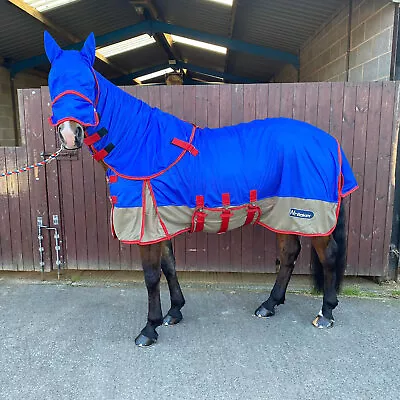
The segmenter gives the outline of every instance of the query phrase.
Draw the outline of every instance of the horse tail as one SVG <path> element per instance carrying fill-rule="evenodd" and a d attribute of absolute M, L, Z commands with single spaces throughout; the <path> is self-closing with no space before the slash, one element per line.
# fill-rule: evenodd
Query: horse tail
<path fill-rule="evenodd" d="M 346 266 L 347 235 L 346 232 L 346 220 L 345 207 L 341 201 L 336 227 L 332 233 L 333 238 L 337 245 L 337 252 L 335 264 L 336 278 L 336 291 L 339 291 L 343 280 Z M 312 246 L 311 261 L 311 266 L 314 282 L 314 287 L 318 292 L 322 292 L 324 287 L 324 278 L 323 267 L 314 248 Z"/>

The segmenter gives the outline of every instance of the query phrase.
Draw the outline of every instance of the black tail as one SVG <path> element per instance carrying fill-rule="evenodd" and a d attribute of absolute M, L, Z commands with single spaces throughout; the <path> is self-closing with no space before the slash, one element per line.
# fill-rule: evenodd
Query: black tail
<path fill-rule="evenodd" d="M 337 244 L 338 249 L 335 268 L 336 270 L 336 290 L 339 291 L 344 275 L 346 264 L 347 237 L 346 232 L 346 220 L 345 209 L 342 200 L 340 207 L 337 223 L 332 235 Z M 314 280 L 314 284 L 315 288 L 318 292 L 322 292 L 324 287 L 324 278 L 323 267 L 314 248 L 312 248 L 311 259 L 311 268 Z"/>

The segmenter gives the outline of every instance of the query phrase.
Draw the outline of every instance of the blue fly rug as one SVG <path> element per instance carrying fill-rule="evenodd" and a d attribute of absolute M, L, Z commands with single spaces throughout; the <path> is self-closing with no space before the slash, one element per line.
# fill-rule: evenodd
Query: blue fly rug
<path fill-rule="evenodd" d="M 77 121 L 87 128 L 85 142 L 89 147 L 95 160 L 104 162 L 108 166 L 107 177 L 112 205 L 112 222 L 113 230 L 118 239 L 126 243 L 149 244 L 172 238 L 180 233 L 201 231 L 220 233 L 249 224 L 258 224 L 275 232 L 311 236 L 329 235 L 336 225 L 341 199 L 356 189 L 357 184 L 348 162 L 337 140 L 325 132 L 307 123 L 285 118 L 270 118 L 217 129 L 196 127 L 156 108 L 150 106 L 121 90 L 92 69 L 94 52 L 86 42 L 82 51 L 62 51 L 57 54 L 51 54 L 52 43 L 46 43 L 46 50 L 52 63 L 49 82 L 53 114 L 49 121 L 55 126 L 66 120 Z M 63 74 L 68 67 L 69 75 Z"/>

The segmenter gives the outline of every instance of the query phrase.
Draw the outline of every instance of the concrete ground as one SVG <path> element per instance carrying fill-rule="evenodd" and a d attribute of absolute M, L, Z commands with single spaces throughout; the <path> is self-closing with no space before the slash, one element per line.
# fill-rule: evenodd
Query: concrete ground
<path fill-rule="evenodd" d="M 176 327 L 159 327 L 159 341 L 152 348 L 136 348 L 133 340 L 145 323 L 147 300 L 145 288 L 135 274 L 128 274 L 130 280 L 109 274 L 75 273 L 65 274 L 59 282 L 50 274 L 43 283 L 36 274 L 0 274 L 0 399 L 77 399 L 81 400 L 158 399 L 244 399 L 248 400 L 269 399 L 287 400 L 296 399 L 400 399 L 400 385 L 398 377 L 399 354 L 400 302 L 396 297 L 400 294 L 397 285 L 377 285 L 368 281 L 347 281 L 345 287 L 362 297 L 342 297 L 335 314 L 336 326 L 328 331 L 316 330 L 310 323 L 320 307 L 321 297 L 304 294 L 309 286 L 305 279 L 293 277 L 287 301 L 272 319 L 264 320 L 252 316 L 255 309 L 265 298 L 271 287 L 270 280 L 263 288 L 260 281 L 237 276 L 230 281 L 216 274 L 212 284 L 205 284 L 207 276 L 199 274 L 200 278 L 183 279 L 182 284 L 187 303 L 183 310 L 184 320 Z M 169 304 L 166 285 L 162 284 L 164 311 Z"/>

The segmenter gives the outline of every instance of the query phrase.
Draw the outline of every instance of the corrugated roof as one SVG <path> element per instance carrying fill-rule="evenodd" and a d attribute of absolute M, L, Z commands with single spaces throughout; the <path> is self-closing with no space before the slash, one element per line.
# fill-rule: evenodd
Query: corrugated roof
<path fill-rule="evenodd" d="M 297 55 L 300 48 L 321 25 L 325 23 L 341 8 L 347 4 L 348 0 L 237 0 L 234 24 L 232 25 L 232 7 L 205 0 L 150 0 L 158 12 L 159 20 L 182 27 L 229 38 L 233 26 L 232 37 L 243 42 L 281 50 Z M 55 24 L 77 37 L 83 39 L 92 31 L 98 36 L 144 21 L 144 16 L 137 13 L 132 1 L 124 0 L 81 0 L 49 11 L 43 14 Z M 0 56 L 15 61 L 23 60 L 43 53 L 43 25 L 7 1 L 3 0 L 0 4 Z M 180 44 L 173 44 L 183 61 L 213 70 L 223 72 L 228 64 L 228 72 L 233 75 L 256 79 L 265 80 L 277 73 L 283 67 L 282 63 L 261 57 L 234 51 L 228 51 L 229 61 L 222 55 Z M 169 57 L 161 46 L 154 44 L 137 50 L 110 57 L 110 61 L 120 66 L 126 71 L 136 71 L 167 62 Z M 95 66 L 107 77 L 115 77 L 121 73 L 118 69 L 98 61 Z M 65 46 L 71 43 L 55 34 L 60 45 Z"/>

